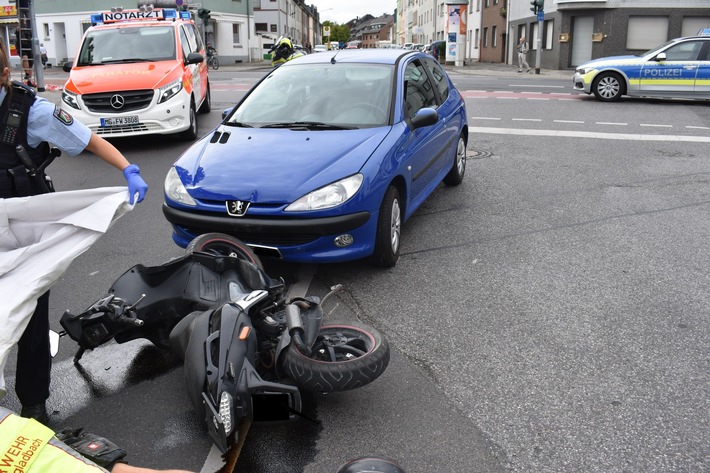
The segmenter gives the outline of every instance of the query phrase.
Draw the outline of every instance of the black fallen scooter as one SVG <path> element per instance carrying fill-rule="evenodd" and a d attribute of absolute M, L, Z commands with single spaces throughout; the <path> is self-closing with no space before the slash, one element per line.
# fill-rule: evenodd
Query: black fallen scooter
<path fill-rule="evenodd" d="M 285 300 L 286 286 L 282 280 L 271 279 L 264 271 L 259 259 L 246 244 L 228 235 L 212 233 L 200 236 L 191 242 L 184 256 L 156 267 L 134 266 L 116 280 L 106 295 L 79 314 L 64 313 L 60 321 L 65 331 L 80 347 L 74 359 L 77 363 L 85 352 L 114 339 L 120 343 L 144 337 L 160 348 L 172 349 L 183 358 L 187 390 L 193 407 L 204 421 L 215 445 L 224 453 L 231 442 L 236 442 L 240 420 L 273 422 L 295 419 L 301 410 L 300 389 L 322 392 L 342 391 L 364 386 L 381 375 L 389 362 L 389 347 L 385 339 L 373 328 L 359 322 L 324 324 L 321 305 L 334 291 L 325 296 L 322 302 L 315 296 Z"/>

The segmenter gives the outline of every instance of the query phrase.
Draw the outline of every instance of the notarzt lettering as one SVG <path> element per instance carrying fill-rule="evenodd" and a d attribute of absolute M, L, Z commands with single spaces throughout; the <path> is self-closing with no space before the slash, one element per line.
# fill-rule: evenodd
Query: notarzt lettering
<path fill-rule="evenodd" d="M 105 12 L 102 14 L 104 22 L 149 19 L 159 19 L 163 18 L 162 10 L 143 11 L 137 10 L 129 10 L 131 11 L 111 12 Z"/>

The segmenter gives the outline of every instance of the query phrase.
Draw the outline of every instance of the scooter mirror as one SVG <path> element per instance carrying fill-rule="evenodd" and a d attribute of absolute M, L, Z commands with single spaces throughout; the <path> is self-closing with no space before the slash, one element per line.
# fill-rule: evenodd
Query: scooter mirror
<path fill-rule="evenodd" d="M 50 329 L 49 333 L 50 349 L 50 353 L 52 358 L 56 356 L 59 350 L 59 348 L 60 334 Z"/>

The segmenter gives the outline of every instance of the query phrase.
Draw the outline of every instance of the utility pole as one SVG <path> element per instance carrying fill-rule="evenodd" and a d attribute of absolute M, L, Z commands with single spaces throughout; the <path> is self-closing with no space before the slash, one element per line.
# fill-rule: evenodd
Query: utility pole
<path fill-rule="evenodd" d="M 34 70 L 36 90 L 41 92 L 45 91 L 45 87 L 42 63 L 36 24 L 35 12 L 32 0 L 19 0 L 18 16 L 19 32 L 17 48 L 22 62 L 23 74 L 26 73 L 24 66 L 23 56 L 29 52 L 32 58 L 32 64 L 28 66 Z M 30 39 L 29 44 L 27 44 L 27 39 L 28 35 Z"/>
<path fill-rule="evenodd" d="M 541 64 L 542 40 L 542 36 L 544 24 L 544 0 L 532 0 L 531 3 L 532 6 L 531 9 L 537 16 L 538 26 L 537 38 L 536 42 L 537 46 L 536 51 L 535 74 L 540 74 Z"/>

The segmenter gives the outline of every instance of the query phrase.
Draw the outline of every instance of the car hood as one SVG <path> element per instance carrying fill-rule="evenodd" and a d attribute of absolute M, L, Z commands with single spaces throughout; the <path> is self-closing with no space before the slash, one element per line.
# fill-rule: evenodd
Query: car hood
<path fill-rule="evenodd" d="M 72 68 L 69 79 L 65 87 L 70 91 L 81 94 L 103 92 L 113 90 L 131 90 L 154 89 L 180 77 L 180 61 L 160 61 L 158 62 L 145 62 L 122 64 L 110 64 L 91 66 L 85 66 Z"/>
<path fill-rule="evenodd" d="M 638 56 L 630 55 L 624 56 L 618 56 L 602 58 L 596 59 L 585 63 L 581 65 L 577 66 L 577 68 L 588 67 L 598 67 L 618 65 L 635 63 L 642 59 Z"/>
<path fill-rule="evenodd" d="M 365 162 L 369 159 L 392 128 L 384 127 L 350 130 L 330 130 L 324 131 L 252 128 L 238 128 L 221 126 L 189 149 L 175 164 L 178 174 L 189 193 L 195 198 L 207 201 L 242 200 L 264 204 L 287 204 L 314 190 L 360 171 Z"/>

